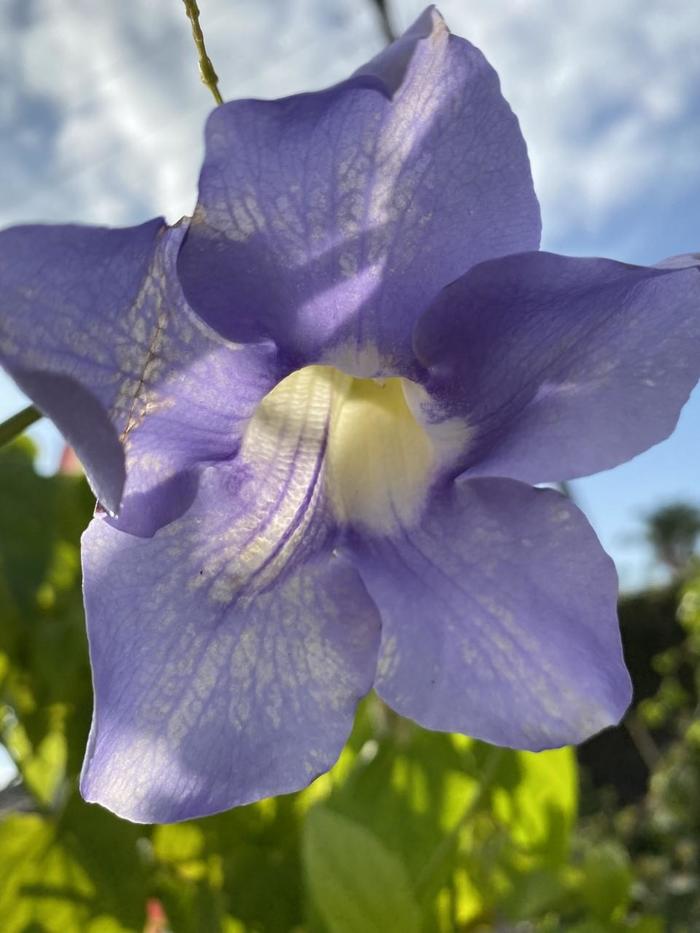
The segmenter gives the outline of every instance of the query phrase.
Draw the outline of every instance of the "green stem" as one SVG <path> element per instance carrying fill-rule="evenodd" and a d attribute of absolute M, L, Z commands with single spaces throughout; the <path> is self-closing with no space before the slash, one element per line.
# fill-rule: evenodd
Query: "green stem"
<path fill-rule="evenodd" d="M 221 104 L 224 102 L 218 87 L 218 77 L 207 53 L 203 34 L 199 20 L 200 12 L 196 0 L 183 0 L 188 18 L 190 19 L 193 37 L 199 57 L 199 67 L 201 80 L 210 90 L 217 104 Z"/>
<path fill-rule="evenodd" d="M 479 810 L 490 793 L 498 770 L 505 756 L 505 748 L 491 746 L 488 751 L 487 758 L 477 790 L 461 816 L 451 832 L 446 835 L 428 859 L 417 880 L 416 889 L 419 900 L 425 898 L 431 894 L 432 881 L 439 872 L 446 859 L 450 857 L 458 843 L 461 832 L 468 825 Z"/>
<path fill-rule="evenodd" d="M 24 409 L 0 424 L 0 448 L 12 441 L 26 430 L 31 425 L 43 417 L 42 413 L 37 410 L 34 406 L 29 406 Z"/>

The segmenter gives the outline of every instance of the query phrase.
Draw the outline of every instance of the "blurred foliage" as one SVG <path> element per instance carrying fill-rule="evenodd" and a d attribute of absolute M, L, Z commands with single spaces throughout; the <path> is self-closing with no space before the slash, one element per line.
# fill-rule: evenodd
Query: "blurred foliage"
<path fill-rule="evenodd" d="M 681 573 L 685 571 L 694 555 L 697 541 L 700 536 L 700 510 L 686 503 L 678 502 L 661 506 L 647 516 L 647 538 L 654 550 L 657 560 L 664 565 L 674 574 Z"/>
<path fill-rule="evenodd" d="M 130 824 L 80 800 L 76 785 L 91 714 L 91 689 L 80 594 L 79 535 L 91 517 L 92 499 L 81 477 L 65 475 L 42 477 L 34 473 L 32 448 L 24 440 L 0 452 L 0 736 L 17 767 L 18 778 L 0 793 L 0 930 L 4 933 L 118 933 L 122 931 L 193 933 L 255 931 L 270 933 L 442 933 L 483 930 L 588 933 L 695 931 L 700 930 L 700 723 L 697 717 L 700 668 L 700 576 L 682 586 L 678 625 L 673 618 L 679 589 L 637 598 L 622 611 L 628 645 L 635 645 L 633 675 L 643 684 L 630 727 L 609 734 L 624 736 L 641 762 L 640 790 L 630 794 L 616 773 L 615 745 L 609 771 L 584 768 L 584 807 L 579 816 L 579 769 L 572 749 L 535 754 L 497 749 L 463 737 L 426 732 L 393 714 L 373 696 L 361 704 L 353 734 L 336 767 L 304 791 L 181 825 L 151 827 Z M 637 641 L 646 625 L 652 633 L 653 672 Z M 663 616 L 665 635 L 652 621 Z"/>

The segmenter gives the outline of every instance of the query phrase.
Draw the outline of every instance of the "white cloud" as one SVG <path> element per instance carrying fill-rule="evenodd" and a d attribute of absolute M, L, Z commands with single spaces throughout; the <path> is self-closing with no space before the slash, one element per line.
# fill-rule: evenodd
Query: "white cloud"
<path fill-rule="evenodd" d="M 23 220 L 78 220 L 114 224 L 127 223 L 162 212 L 172 221 L 193 208 L 202 149 L 203 123 L 213 103 L 198 78 L 195 53 L 182 3 L 171 0 L 122 0 L 117 4 L 95 4 L 88 0 L 57 4 L 52 0 L 24 0 L 24 27 L 14 16 L 15 28 L 3 28 L 0 49 L 6 79 L 0 105 L 4 126 L 3 161 L 13 176 L 9 195 L 0 207 L 0 226 Z M 278 96 L 333 82 L 352 70 L 381 44 L 370 7 L 343 0 L 332 5 L 322 0 L 270 0 L 264 3 L 252 1 L 209 0 L 201 4 L 207 42 L 226 96 Z"/>
<path fill-rule="evenodd" d="M 550 240 L 560 242 L 575 231 L 599 232 L 620 209 L 671 177 L 683 177 L 700 189 L 700 124 L 697 95 L 700 84 L 700 5 L 694 0 L 587 0 L 445 0 L 440 5 L 453 31 L 465 36 L 479 46 L 499 71 L 505 93 L 519 117 L 529 145 L 537 189 L 543 205 L 546 232 Z M 422 0 L 401 0 L 396 5 L 402 27 L 422 8 Z"/>
<path fill-rule="evenodd" d="M 11 166 L 9 195 L 0 207 L 0 225 L 26 219 L 71 219 L 118 224 L 163 212 L 171 220 L 192 209 L 202 148 L 202 126 L 211 102 L 197 78 L 194 51 L 181 3 L 170 0 L 122 0 L 117 4 L 95 4 L 90 0 L 59 4 L 51 0 L 15 0 L 14 28 L 3 28 L 0 48 L 6 78 L 0 101 L 6 165 Z M 700 80 L 700 54 L 697 41 L 700 16 L 697 0 L 591 0 L 443 0 L 441 6 L 452 28 L 480 46 L 499 70 L 504 90 L 520 118 L 529 145 L 550 244 L 602 230 L 617 212 L 669 178 L 686 178 L 700 186 L 700 118 L 690 118 Z M 208 0 L 202 5 L 205 33 L 226 96 L 275 96 L 333 83 L 375 51 L 381 41 L 370 0 Z M 401 28 L 419 13 L 425 0 L 397 0 L 394 15 Z"/>

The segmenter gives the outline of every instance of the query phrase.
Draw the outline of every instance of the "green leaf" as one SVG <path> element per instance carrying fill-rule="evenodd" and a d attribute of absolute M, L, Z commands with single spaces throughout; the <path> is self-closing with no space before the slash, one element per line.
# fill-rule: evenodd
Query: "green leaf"
<path fill-rule="evenodd" d="M 520 772 L 519 781 L 508 791 L 498 789 L 494 796 L 494 807 L 497 818 L 507 825 L 512 840 L 520 848 L 551 864 L 561 863 L 567 858 L 571 831 L 576 816 L 578 792 L 576 761 L 571 747 L 537 753 L 517 752 L 517 760 Z"/>
<path fill-rule="evenodd" d="M 34 814 L 9 816 L 0 825 L 0 912 L 3 933 L 23 933 L 30 929 L 53 931 L 85 930 L 92 911 L 93 887 L 87 874 L 64 847 L 56 843 L 54 826 Z"/>
<path fill-rule="evenodd" d="M 319 806 L 309 813 L 304 830 L 303 856 L 308 886 L 313 901 L 331 933 L 385 933 L 389 930 L 399 930 L 403 933 L 417 933 L 421 927 L 421 914 L 411 890 L 407 874 L 401 862 L 386 849 L 371 832 L 343 817 Z"/>
<path fill-rule="evenodd" d="M 173 929 L 180 933 L 204 933 L 208 929 L 202 919 L 206 899 L 219 911 L 218 923 L 223 924 L 225 914 L 238 921 L 245 930 L 263 930 L 267 933 L 288 933 L 301 925 L 304 915 L 301 857 L 301 818 L 306 809 L 299 806 L 299 795 L 285 795 L 183 825 L 195 828 L 204 834 L 204 846 L 197 861 L 183 863 L 176 860 L 175 836 L 168 834 L 158 839 L 158 850 L 162 854 L 166 843 L 172 843 L 170 863 L 160 862 L 162 868 L 168 866 L 169 883 L 161 885 L 159 892 Z M 194 852 L 198 842 L 192 833 L 185 840 L 188 853 Z M 197 878 L 196 869 L 206 868 L 206 876 Z"/>
<path fill-rule="evenodd" d="M 194 823 L 183 823 L 181 824 L 155 826 L 153 840 L 152 839 L 155 857 L 163 861 L 175 863 L 197 859 L 201 857 L 204 844 L 204 836 L 202 830 Z"/>
<path fill-rule="evenodd" d="M 33 468 L 33 450 L 25 440 L 0 451 L 0 555 L 0 667 L 0 697 L 20 721 L 24 746 L 19 764 L 34 786 L 33 792 L 44 803 L 58 790 L 62 771 L 74 776 L 80 768 L 90 717 L 92 702 L 80 583 L 79 536 L 89 520 L 94 501 L 82 477 L 62 475 L 39 477 Z M 11 729 L 11 714 L 5 719 L 5 727 Z"/>
<path fill-rule="evenodd" d="M 85 928 L 85 933 L 131 933 L 130 928 L 122 926 L 118 921 L 111 917 L 105 916 L 99 916 L 89 922 Z"/>
<path fill-rule="evenodd" d="M 637 917 L 629 921 L 626 925 L 626 930 L 630 933 L 664 933 L 667 927 L 663 918 L 651 916 L 645 916 L 641 917 Z"/>
<path fill-rule="evenodd" d="M 59 728 L 46 733 L 33 749 L 21 725 L 18 724 L 6 730 L 4 740 L 6 747 L 13 753 L 13 757 L 21 766 L 23 779 L 29 791 L 38 802 L 45 806 L 50 806 L 54 802 L 63 781 L 67 756 L 65 736 Z"/>
<path fill-rule="evenodd" d="M 588 919 L 572 925 L 568 929 L 568 933 L 613 933 L 613 931 L 609 925 L 604 924 L 597 920 Z"/>
<path fill-rule="evenodd" d="M 568 895 L 568 891 L 560 877 L 554 872 L 546 868 L 540 868 L 536 866 L 514 878 L 512 889 L 503 905 L 504 910 L 510 919 L 519 920 L 526 920 L 540 916 L 563 905 Z"/>
<path fill-rule="evenodd" d="M 619 919 L 624 916 L 630 899 L 630 889 L 633 879 L 629 864 L 629 858 L 625 850 L 617 843 L 611 840 L 600 843 L 586 853 L 584 865 L 584 879 L 581 889 L 582 898 L 593 916 L 602 921 Z"/>
<path fill-rule="evenodd" d="M 449 735 L 425 731 L 404 720 L 395 722 L 395 733 L 367 743 L 344 782 L 335 788 L 328 801 L 328 808 L 369 829 L 388 850 L 400 858 L 413 884 L 424 876 L 427 861 L 444 842 L 477 792 L 479 782 L 469 773 L 471 744 L 458 749 Z M 451 869 L 450 851 L 440 867 L 441 878 Z"/>

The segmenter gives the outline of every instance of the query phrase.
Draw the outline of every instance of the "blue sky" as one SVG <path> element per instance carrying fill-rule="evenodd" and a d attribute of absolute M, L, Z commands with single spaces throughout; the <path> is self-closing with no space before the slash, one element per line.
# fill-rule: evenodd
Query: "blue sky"
<path fill-rule="evenodd" d="M 641 263 L 700 249 L 700 4 L 695 0 L 474 0 L 447 0 L 439 5 L 452 29 L 479 45 L 499 71 L 505 93 L 519 117 L 529 145 L 536 185 L 543 206 L 545 248 L 571 254 L 602 255 Z M 187 23 L 179 0 L 129 0 L 98 4 L 88 0 L 4 0 L 0 14 L 0 165 L 3 195 L 0 205 L 0 226 L 26 221 L 81 221 L 115 225 L 134 223 L 161 212 L 171 221 L 192 210 L 202 149 L 202 126 L 211 103 L 199 81 Z M 203 23 L 224 96 L 276 96 L 323 86 L 345 76 L 380 47 L 382 41 L 370 0 L 200 0 Z M 695 392 L 672 438 L 624 466 L 575 483 L 573 490 L 617 564 L 624 585 L 632 588 L 648 580 L 651 564 L 642 537 L 642 517 L 658 504 L 680 498 L 700 503 L 700 394 Z M 49 424 L 37 426 L 46 469 L 54 463 L 60 444 Z M 422 10 L 423 2 L 400 0 L 392 5 L 396 27 L 403 28 Z M 0 383 L 0 418 L 21 407 L 22 398 L 6 380 Z"/>

